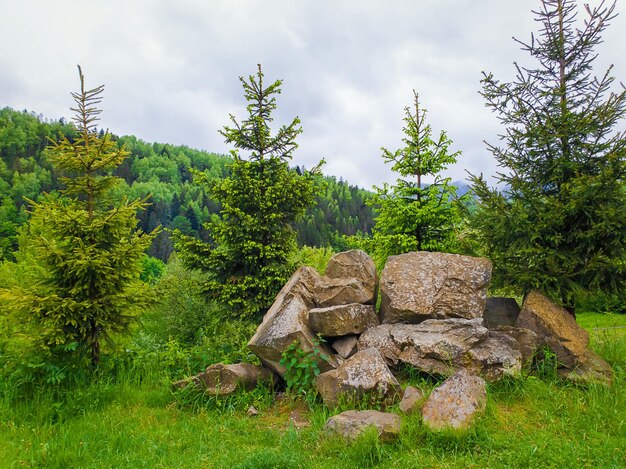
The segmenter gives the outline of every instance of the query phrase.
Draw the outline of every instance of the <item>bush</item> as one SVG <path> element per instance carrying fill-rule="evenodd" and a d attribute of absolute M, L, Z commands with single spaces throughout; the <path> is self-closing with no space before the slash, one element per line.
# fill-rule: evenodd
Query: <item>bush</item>
<path fill-rule="evenodd" d="M 291 260 L 291 263 L 296 266 L 309 266 L 314 268 L 322 275 L 323 275 L 329 260 L 333 256 L 334 252 L 330 247 L 318 247 L 302 246 L 297 252 Z"/>
<path fill-rule="evenodd" d="M 178 261 L 174 261 L 167 265 L 164 275 L 155 284 L 158 299 L 158 303 L 144 314 L 142 321 L 144 332 L 155 337 L 160 342 L 165 342 L 172 338 L 184 345 L 192 345 L 197 344 L 205 333 L 205 329 L 221 319 L 221 310 L 215 303 L 209 303 L 202 292 L 202 286 L 205 280 L 205 275 L 197 271 L 185 269 Z"/>
<path fill-rule="evenodd" d="M 626 294 L 612 294 L 599 291 L 594 293 L 585 292 L 579 293 L 576 298 L 576 310 L 583 312 L 608 313 L 621 314 L 626 314 Z"/>

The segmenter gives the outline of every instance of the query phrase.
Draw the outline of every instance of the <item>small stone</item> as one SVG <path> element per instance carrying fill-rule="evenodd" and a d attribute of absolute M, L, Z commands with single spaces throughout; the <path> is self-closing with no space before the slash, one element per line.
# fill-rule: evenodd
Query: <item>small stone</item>
<path fill-rule="evenodd" d="M 250 416 L 255 416 L 259 414 L 259 412 L 254 406 L 250 406 L 247 411 L 247 415 Z"/>
<path fill-rule="evenodd" d="M 367 304 L 374 305 L 376 300 L 376 292 L 368 285 L 355 278 L 336 278 L 322 277 L 318 284 L 315 298 L 317 302 L 318 307 L 326 307 L 356 303 Z"/>
<path fill-rule="evenodd" d="M 225 364 L 220 363 L 211 365 L 203 372 L 189 378 L 173 383 L 174 388 L 183 389 L 187 384 L 192 383 L 204 389 L 209 394 L 223 396 L 232 394 L 240 388 L 250 390 L 257 386 L 258 382 L 270 382 L 273 377 L 272 372 L 268 369 L 262 366 L 244 363 L 232 364 Z"/>
<path fill-rule="evenodd" d="M 419 411 L 420 406 L 419 405 L 424 396 L 423 392 L 420 389 L 413 386 L 407 386 L 407 388 L 405 389 L 403 397 L 399 405 L 400 410 L 407 415 Z"/>
<path fill-rule="evenodd" d="M 378 433 L 379 441 L 388 442 L 395 440 L 399 435 L 401 428 L 401 417 L 395 414 L 381 412 L 373 410 L 359 411 L 350 410 L 334 416 L 327 421 L 325 428 L 332 433 L 338 434 L 350 441 L 355 439 L 370 427 L 375 427 Z"/>
<path fill-rule="evenodd" d="M 472 363 L 466 366 L 470 368 L 490 382 L 496 381 L 506 376 L 515 377 L 520 375 L 522 366 L 522 355 L 519 344 L 515 339 L 504 333 L 495 331 L 489 331 L 489 336 L 483 341 L 473 347 L 469 353 Z"/>
<path fill-rule="evenodd" d="M 300 428 L 309 427 L 310 423 L 303 413 L 301 409 L 294 409 L 289 416 L 289 422 L 296 428 Z"/>
<path fill-rule="evenodd" d="M 331 347 L 338 353 L 340 357 L 346 359 L 353 355 L 357 350 L 358 337 L 355 335 L 350 335 L 336 339 L 332 342 Z"/>
<path fill-rule="evenodd" d="M 506 326 L 496 326 L 492 331 L 504 333 L 515 339 L 519 345 L 519 349 L 522 355 L 522 366 L 529 369 L 538 346 L 538 337 L 536 333 L 528 329 Z"/>

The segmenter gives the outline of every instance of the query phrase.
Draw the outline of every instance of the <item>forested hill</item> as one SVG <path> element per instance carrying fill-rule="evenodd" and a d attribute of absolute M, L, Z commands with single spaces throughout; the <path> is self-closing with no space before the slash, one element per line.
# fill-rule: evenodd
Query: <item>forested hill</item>
<path fill-rule="evenodd" d="M 171 229 L 177 228 L 186 233 L 206 240 L 207 234 L 202 225 L 219 211 L 219 205 L 209 198 L 203 187 L 192 183 L 192 170 L 204 171 L 210 179 L 221 178 L 228 174 L 231 157 L 182 146 L 143 142 L 132 135 L 117 138 L 131 154 L 115 172 L 124 181 L 116 190 L 118 196 L 127 195 L 131 200 L 152 194 L 151 203 L 147 210 L 138 214 L 141 228 L 148 231 L 159 225 Z M 60 189 L 58 178 L 47 159 L 45 150 L 50 138 L 57 138 L 61 133 L 71 139 L 75 135 L 73 126 L 63 120 L 53 121 L 31 112 L 2 108 L 0 115 L 0 258 L 10 258 L 17 245 L 17 230 L 28 218 L 26 198 L 37 200 L 41 193 Z M 341 247 L 341 235 L 352 235 L 358 232 L 367 233 L 371 231 L 373 220 L 372 209 L 364 203 L 371 193 L 332 177 L 321 176 L 317 179 L 322 189 L 316 203 L 295 227 L 300 245 Z M 168 230 L 163 230 L 150 247 L 149 254 L 166 261 L 173 249 Z"/>

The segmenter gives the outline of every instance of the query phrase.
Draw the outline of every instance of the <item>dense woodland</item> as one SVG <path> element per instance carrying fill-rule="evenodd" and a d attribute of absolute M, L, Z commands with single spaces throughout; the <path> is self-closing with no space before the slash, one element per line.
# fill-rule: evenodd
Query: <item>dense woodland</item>
<path fill-rule="evenodd" d="M 150 206 L 137 214 L 140 228 L 148 233 L 158 226 L 166 228 L 153 241 L 148 251 L 151 256 L 167 261 L 173 249 L 170 232 L 177 229 L 186 234 L 206 240 L 208 236 L 202 225 L 220 211 L 219 203 L 209 197 L 203 187 L 193 182 L 193 173 L 197 171 L 205 174 L 209 181 L 226 177 L 229 173 L 230 156 L 221 155 L 184 146 L 145 142 L 133 136 L 112 137 L 131 154 L 113 173 L 124 180 L 115 190 L 118 197 L 125 195 L 131 200 L 150 196 Z M 56 191 L 61 187 L 58 174 L 53 170 L 45 150 L 51 140 L 63 135 L 71 139 L 75 137 L 75 128 L 64 119 L 50 120 L 32 112 L 2 108 L 0 112 L 0 191 L 2 203 L 0 210 L 0 257 L 10 259 L 17 247 L 17 230 L 28 219 L 28 204 L 26 199 L 37 200 L 42 193 Z M 294 226 L 299 245 L 341 248 L 345 245 L 342 235 L 370 234 L 373 224 L 373 208 L 366 203 L 372 194 L 341 179 L 319 175 L 316 180 L 320 190 L 315 203 Z"/>

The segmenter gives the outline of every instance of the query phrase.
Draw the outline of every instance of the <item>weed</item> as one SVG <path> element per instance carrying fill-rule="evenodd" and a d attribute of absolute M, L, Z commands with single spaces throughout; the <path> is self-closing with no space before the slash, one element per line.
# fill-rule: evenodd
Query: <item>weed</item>
<path fill-rule="evenodd" d="M 315 385 L 315 379 L 320 373 L 320 368 L 319 364 L 321 360 L 327 361 L 328 357 L 321 348 L 322 338 L 318 336 L 313 342 L 313 351 L 306 351 L 301 348 L 299 341 L 296 340 L 285 349 L 281 356 L 280 365 L 285 367 L 285 372 L 284 377 L 287 387 L 287 392 L 297 395 L 301 395 L 308 396 L 312 398 L 316 395 Z"/>

